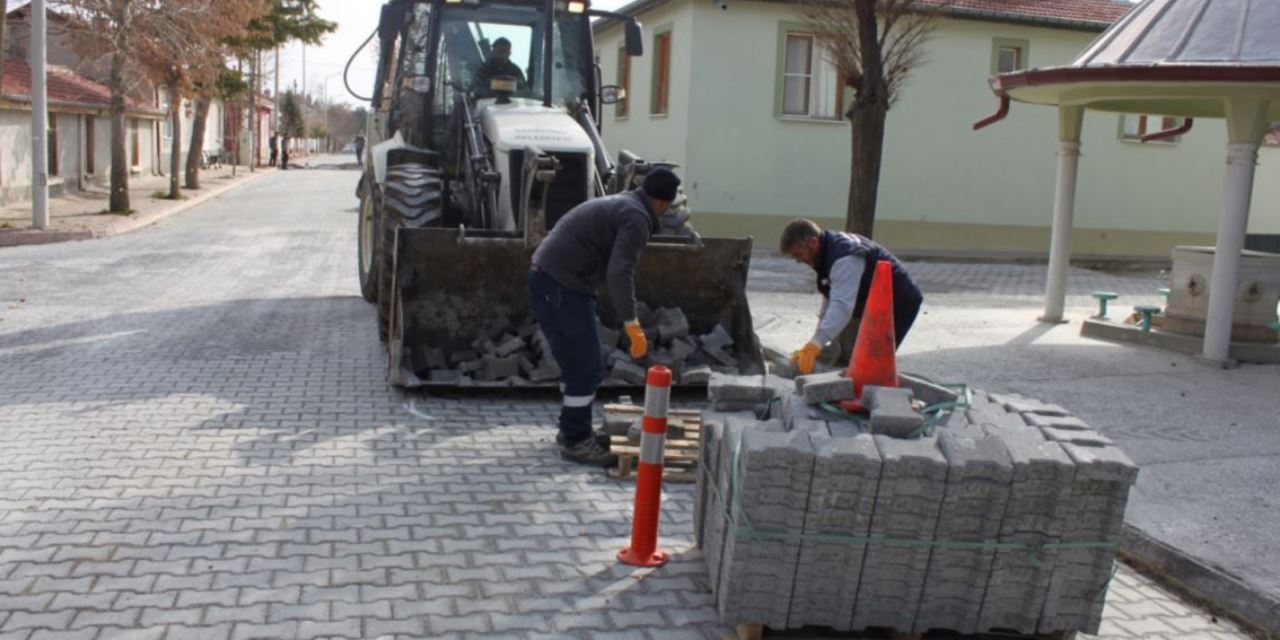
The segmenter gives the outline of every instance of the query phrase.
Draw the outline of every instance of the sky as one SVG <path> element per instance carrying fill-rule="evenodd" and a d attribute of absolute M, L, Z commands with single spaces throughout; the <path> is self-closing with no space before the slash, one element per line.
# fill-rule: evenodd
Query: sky
<path fill-rule="evenodd" d="M 326 37 L 320 46 L 306 46 L 306 83 L 317 96 L 324 95 L 326 85 L 328 98 L 357 106 L 363 102 L 349 94 L 343 84 L 342 72 L 350 56 L 376 28 L 382 3 L 375 0 L 319 0 L 320 16 L 339 25 L 338 30 Z M 297 42 L 282 48 L 280 58 L 280 85 L 282 92 L 295 84 L 302 87 L 303 65 L 303 47 Z M 352 64 L 350 76 L 352 89 L 364 96 L 368 96 L 372 89 L 376 65 L 375 54 L 370 52 L 376 47 L 376 41 L 369 44 L 369 50 L 361 52 Z M 613 9 L 626 4 L 627 0 L 595 0 L 591 6 L 602 9 Z M 263 59 L 264 66 L 271 66 L 270 55 Z"/>

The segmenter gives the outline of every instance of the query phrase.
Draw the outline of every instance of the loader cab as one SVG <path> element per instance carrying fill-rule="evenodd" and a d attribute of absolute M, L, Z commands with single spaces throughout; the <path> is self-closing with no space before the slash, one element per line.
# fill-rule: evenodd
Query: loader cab
<path fill-rule="evenodd" d="M 611 15 L 591 10 L 585 1 L 547 0 L 393 0 L 384 7 L 379 30 L 381 49 L 378 81 L 374 96 L 374 113 L 385 113 L 382 140 L 399 134 L 409 146 L 429 151 L 443 176 L 447 202 L 441 225 L 516 232 L 524 228 L 522 173 L 528 149 L 555 156 L 560 170 L 550 188 L 544 219 L 548 229 L 570 208 L 600 192 L 599 131 L 593 120 L 581 118 L 581 112 L 598 113 L 601 105 L 599 70 L 593 58 L 591 16 Z M 516 80 L 514 90 L 498 92 L 490 82 L 497 76 Z M 511 50 L 506 62 L 497 59 L 495 45 L 501 41 Z M 639 53 L 638 23 L 630 18 L 628 34 L 635 30 L 635 49 Z M 495 182 L 494 193 L 485 193 Z"/>

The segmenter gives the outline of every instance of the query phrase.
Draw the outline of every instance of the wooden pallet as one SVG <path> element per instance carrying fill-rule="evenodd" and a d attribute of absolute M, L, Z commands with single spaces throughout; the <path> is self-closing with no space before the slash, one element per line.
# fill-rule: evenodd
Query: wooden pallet
<path fill-rule="evenodd" d="M 875 639 L 880 640 L 927 640 L 931 637 L 940 637 L 929 633 L 911 633 L 888 630 L 864 631 L 839 634 L 829 629 L 822 629 L 820 634 L 813 631 L 797 630 L 774 632 L 759 624 L 737 624 L 734 635 L 726 635 L 723 640 L 761 640 L 765 637 L 802 639 L 847 637 L 852 639 L 863 640 Z M 1012 636 L 1026 640 L 1073 640 L 1076 636 L 1075 632 L 1054 632 L 1056 633 Z M 981 640 L 997 637 L 989 634 L 978 634 L 974 636 L 946 636 L 954 640 L 961 638 L 971 638 Z M 1001 633 L 1002 638 L 1012 637 Z"/>
<path fill-rule="evenodd" d="M 683 437 L 665 439 L 663 483 L 696 483 L 700 452 L 701 412 L 696 410 L 671 410 L 668 417 L 669 424 L 678 425 L 684 429 Z M 611 441 L 611 452 L 619 457 L 618 466 L 606 470 L 608 477 L 619 480 L 634 480 L 640 451 L 639 443 L 634 443 L 624 436 L 612 436 Z M 644 407 L 633 405 L 605 405 L 605 411 L 642 417 Z"/>

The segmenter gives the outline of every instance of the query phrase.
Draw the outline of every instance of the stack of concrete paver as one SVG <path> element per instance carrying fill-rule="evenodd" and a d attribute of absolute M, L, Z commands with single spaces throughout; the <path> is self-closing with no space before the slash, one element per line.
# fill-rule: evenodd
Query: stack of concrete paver
<path fill-rule="evenodd" d="M 871 422 L 848 422 L 813 405 L 831 400 L 840 384 L 831 374 L 782 382 L 771 376 L 712 376 L 708 393 L 717 410 L 704 412 L 694 530 L 724 622 L 758 624 L 778 629 L 818 626 L 844 631 L 883 627 L 913 633 L 945 630 L 963 633 L 1097 631 L 1130 488 L 1138 468 L 1108 440 L 1060 407 L 1017 396 L 974 393 L 967 403 L 948 390 L 904 376 L 903 382 L 916 398 L 948 403 L 924 429 L 913 429 L 910 438 L 877 433 Z"/>
<path fill-rule="evenodd" d="M 559 379 L 560 371 L 545 336 L 529 316 L 516 322 L 482 327 L 477 331 L 478 337 L 467 346 L 450 350 L 426 347 L 414 350 L 412 363 L 414 371 L 425 372 L 425 381 L 434 384 L 455 384 L 461 386 L 498 383 L 516 386 L 528 383 L 552 383 Z M 680 385 L 706 384 L 713 373 L 735 374 L 739 372 L 733 338 L 723 325 L 716 325 L 708 334 L 692 335 L 688 319 L 680 309 L 650 309 L 641 305 L 642 322 L 651 346 L 649 363 L 665 365 L 675 373 Z M 646 368 L 630 357 L 622 330 L 601 325 L 597 327 L 603 350 L 606 384 L 639 386 L 645 383 Z"/>

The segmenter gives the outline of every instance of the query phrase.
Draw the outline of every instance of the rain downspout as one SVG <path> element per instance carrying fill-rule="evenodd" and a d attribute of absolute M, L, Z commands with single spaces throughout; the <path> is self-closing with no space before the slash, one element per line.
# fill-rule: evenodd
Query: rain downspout
<path fill-rule="evenodd" d="M 1180 126 L 1140 136 L 1140 141 L 1144 143 L 1172 138 L 1182 135 L 1188 132 L 1192 129 L 1194 120 L 1191 118 L 1186 118 Z"/>
<path fill-rule="evenodd" d="M 973 130 L 977 131 L 989 126 L 1006 118 L 1008 114 L 1010 106 L 1010 99 L 1008 95 L 1002 94 L 1000 97 L 1000 102 L 998 110 L 993 114 L 979 120 L 973 124 Z"/>

